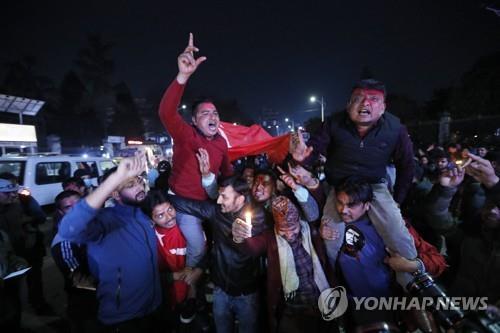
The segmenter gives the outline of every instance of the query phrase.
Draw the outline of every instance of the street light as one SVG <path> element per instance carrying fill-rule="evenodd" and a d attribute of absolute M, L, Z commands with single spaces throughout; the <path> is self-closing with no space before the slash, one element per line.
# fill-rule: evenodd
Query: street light
<path fill-rule="evenodd" d="M 287 123 L 291 122 L 291 125 L 286 126 L 293 132 L 295 127 L 294 120 L 287 117 L 286 119 L 285 117 L 285 122 Z"/>
<path fill-rule="evenodd" d="M 324 122 L 324 113 L 326 104 L 323 97 L 322 96 L 320 100 L 318 100 L 315 96 L 311 96 L 310 98 L 310 102 L 312 103 L 316 103 L 320 104 L 321 108 L 321 121 Z"/>

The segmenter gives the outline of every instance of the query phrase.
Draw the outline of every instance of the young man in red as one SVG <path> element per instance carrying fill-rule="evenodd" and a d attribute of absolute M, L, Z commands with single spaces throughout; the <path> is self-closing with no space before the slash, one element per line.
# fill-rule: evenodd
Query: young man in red
<path fill-rule="evenodd" d="M 180 321 L 183 323 L 189 323 L 194 319 L 196 311 L 196 305 L 195 298 L 196 294 L 195 285 L 202 273 L 202 268 L 186 268 L 186 241 L 181 231 L 176 222 L 176 211 L 174 207 L 160 191 L 152 191 L 148 193 L 146 204 L 143 208 L 144 212 L 151 218 L 153 222 L 158 243 L 159 263 L 160 270 L 169 272 L 166 275 L 167 279 L 166 294 L 166 301 L 169 308 L 176 309 L 180 312 Z"/>
<path fill-rule="evenodd" d="M 205 61 L 206 57 L 194 58 L 194 52 L 200 51 L 193 45 L 193 35 L 190 34 L 188 46 L 178 57 L 178 67 L 179 71 L 176 78 L 167 89 L 160 104 L 159 115 L 162 122 L 174 141 L 173 152 L 173 166 L 169 181 L 171 192 L 185 198 L 205 201 L 208 197 L 202 186 L 202 177 L 198 167 L 197 153 L 199 148 L 204 148 L 208 153 L 210 160 L 210 170 L 216 177 L 220 174 L 225 177 L 232 174 L 232 167 L 228 158 L 226 140 L 218 133 L 219 121 L 219 116 L 215 106 L 210 100 L 204 100 L 194 103 L 192 111 L 192 124 L 186 123 L 177 111 L 186 84 L 190 77 L 197 69 L 200 64 Z M 194 267 L 203 257 L 205 250 L 205 240 L 200 220 L 192 216 L 179 213 L 176 218 L 187 241 L 187 267 Z"/>

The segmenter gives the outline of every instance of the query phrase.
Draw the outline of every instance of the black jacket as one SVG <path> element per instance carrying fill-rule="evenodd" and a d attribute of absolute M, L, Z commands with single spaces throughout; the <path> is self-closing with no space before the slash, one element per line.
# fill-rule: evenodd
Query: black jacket
<path fill-rule="evenodd" d="M 354 175 L 360 175 L 372 183 L 380 183 L 386 176 L 386 167 L 393 161 L 397 171 L 396 182 L 394 186 L 394 195 L 396 202 L 402 203 L 411 185 L 414 171 L 413 149 L 406 128 L 397 117 L 387 112 L 380 118 L 375 126 L 369 130 L 365 136 L 361 138 L 354 123 L 350 119 L 346 111 L 333 114 L 324 124 L 320 132 L 309 140 L 308 145 L 314 147 L 313 156 L 306 162 L 310 162 L 319 154 L 323 154 L 327 159 L 325 171 L 329 185 L 335 186 L 346 177 Z"/>
<path fill-rule="evenodd" d="M 243 214 L 238 215 L 245 211 L 245 207 L 240 213 L 222 213 L 219 205 L 206 201 L 200 201 L 185 199 L 178 196 L 170 196 L 170 202 L 174 205 L 177 210 L 200 218 L 209 222 L 212 229 L 213 237 L 213 244 L 211 252 L 210 269 L 212 279 L 215 285 L 220 288 L 226 293 L 233 296 L 246 295 L 257 291 L 260 273 L 259 266 L 259 258 L 255 258 L 240 251 L 235 245 L 232 234 L 232 224 L 237 217 L 244 218 Z M 259 229 L 264 223 L 264 214 L 263 210 L 255 211 L 252 211 L 252 224 L 254 227 L 252 232 Z"/>
<path fill-rule="evenodd" d="M 389 163 L 396 145 L 401 125 L 399 119 L 389 114 L 382 117 L 377 125 L 363 138 L 360 137 L 354 125 L 344 112 L 333 116 L 329 124 L 331 139 L 334 144 L 330 144 L 328 148 L 328 158 L 326 164 L 326 174 L 331 184 L 336 184 L 338 180 L 347 176 L 358 174 L 365 176 L 373 183 L 379 183 L 380 179 L 386 177 L 386 167 Z"/>

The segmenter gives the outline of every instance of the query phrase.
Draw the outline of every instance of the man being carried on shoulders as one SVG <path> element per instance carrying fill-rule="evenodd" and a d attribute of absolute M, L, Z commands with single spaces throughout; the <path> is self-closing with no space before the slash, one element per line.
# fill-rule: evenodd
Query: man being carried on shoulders
<path fill-rule="evenodd" d="M 218 133 L 219 117 L 216 107 L 211 100 L 201 100 L 194 103 L 192 109 L 192 125 L 185 122 L 177 110 L 186 84 L 190 77 L 197 69 L 200 64 L 205 61 L 206 57 L 194 58 L 194 52 L 200 51 L 193 43 L 193 35 L 190 34 L 188 46 L 178 58 L 178 65 L 179 71 L 176 78 L 167 89 L 160 104 L 159 115 L 162 122 L 174 141 L 173 152 L 173 165 L 169 183 L 171 192 L 184 198 L 198 200 L 206 200 L 208 197 L 202 185 L 196 154 L 199 148 L 204 148 L 209 153 L 211 164 L 210 170 L 216 176 L 220 174 L 225 177 L 232 174 L 232 167 L 228 158 L 226 140 Z M 205 240 L 200 220 L 193 216 L 178 212 L 177 220 L 187 242 L 187 259 L 186 266 L 193 267 L 201 260 L 205 251 Z"/>

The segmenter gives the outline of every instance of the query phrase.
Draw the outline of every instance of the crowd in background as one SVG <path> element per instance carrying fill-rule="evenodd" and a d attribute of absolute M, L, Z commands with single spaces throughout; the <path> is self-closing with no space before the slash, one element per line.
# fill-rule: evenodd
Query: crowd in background
<path fill-rule="evenodd" d="M 165 160 L 148 168 L 143 154 L 123 159 L 117 167 L 107 172 L 96 188 L 88 185 L 81 171 L 65 181 L 55 200 L 54 231 L 50 252 L 63 276 L 67 300 L 66 316 L 71 332 L 235 332 L 356 332 L 440 331 L 439 327 L 458 330 L 473 324 L 483 330 L 485 320 L 498 320 L 500 293 L 499 233 L 500 229 L 500 155 L 498 149 L 481 144 L 474 147 L 457 145 L 414 147 L 403 123 L 385 110 L 385 85 L 371 78 L 355 83 L 345 112 L 334 113 L 306 143 L 301 132 L 291 134 L 288 155 L 281 163 L 271 163 L 265 155 L 251 156 L 229 163 L 227 143 L 218 132 L 219 118 L 214 102 L 205 98 L 194 103 L 191 125 L 184 121 L 177 111 L 186 83 L 206 57 L 195 58 L 192 34 L 187 47 L 178 59 L 179 72 L 164 94 L 158 115 L 175 141 L 172 164 Z M 38 226 L 47 218 L 33 198 L 18 194 L 19 188 L 13 175 L 0 175 L 0 276 L 31 266 L 25 276 L 0 281 L 0 326 L 13 332 L 21 330 L 20 284 L 27 280 L 30 302 L 40 316 L 52 311 L 44 297 L 41 271 L 45 247 Z M 352 306 L 354 298 L 404 296 L 487 297 L 488 310 L 467 312 L 460 309 L 415 309 L 411 311 L 359 310 Z M 347 293 L 347 313 L 336 318 L 330 317 L 334 309 L 321 295 L 341 285 Z"/>
<path fill-rule="evenodd" d="M 490 304 L 499 304 L 500 287 L 497 278 L 500 268 L 498 260 L 498 225 L 500 218 L 498 203 L 488 198 L 485 186 L 474 176 L 453 174 L 454 170 L 468 159 L 468 153 L 473 153 L 490 162 L 496 174 L 500 174 L 500 153 L 493 147 L 482 146 L 462 148 L 458 143 L 445 146 L 432 145 L 415 149 L 415 175 L 408 196 L 401 206 L 406 222 L 432 249 L 427 255 L 426 269 L 449 296 L 476 296 L 487 297 Z M 9 195 L 10 199 L 2 202 L 2 261 L 2 275 L 14 267 L 32 267 L 27 276 L 30 301 L 38 315 L 54 314 L 43 295 L 41 272 L 42 259 L 46 252 L 37 225 L 45 222 L 46 216 L 33 198 L 18 194 L 14 175 L 2 174 L 2 195 Z M 323 163 L 319 162 L 308 169 L 300 169 L 301 175 L 297 177 L 297 165 L 290 169 L 288 160 L 280 166 L 272 165 L 264 155 L 250 156 L 233 162 L 236 174 L 246 181 L 242 193 L 253 208 L 252 236 L 256 236 L 266 230 L 273 228 L 272 200 L 284 194 L 295 200 L 296 207 L 302 207 L 293 194 L 293 187 L 301 185 L 309 189 L 319 205 L 323 204 L 328 192 Z M 163 279 L 162 287 L 167 318 L 164 324 L 165 330 L 187 324 L 192 330 L 209 331 L 214 325 L 211 307 L 205 296 L 213 294 L 212 272 L 208 263 L 212 260 L 209 255 L 189 279 L 190 284 L 175 282 L 184 280 L 189 274 L 183 271 L 185 262 L 162 266 L 163 274 L 172 276 Z M 97 316 L 96 282 L 89 270 L 85 245 L 66 241 L 58 242 L 52 242 L 52 255 L 63 275 L 67 297 L 67 315 L 73 332 L 91 331 L 100 325 Z M 168 224 L 175 220 L 175 206 L 184 206 L 168 198 L 168 180 L 171 170 L 170 161 L 159 161 L 153 179 L 144 172 L 140 181 L 145 188 L 151 188 L 143 209 L 156 225 L 158 235 L 173 226 L 162 225 L 161 219 L 155 219 L 155 211 Z M 94 189 L 78 177 L 72 177 L 63 183 L 63 191 L 55 199 L 54 227 L 60 220 L 79 200 Z M 2 282 L 2 317 L 8 322 L 19 324 L 21 311 L 19 289 L 22 279 L 11 279 Z M 269 261 L 260 257 L 257 261 L 249 261 L 251 276 L 259 293 L 259 328 L 263 329 L 268 320 L 265 315 L 267 289 L 265 282 Z M 213 249 L 215 230 L 206 226 L 208 253 Z M 395 184 L 393 166 L 387 166 L 387 185 L 391 188 Z M 179 250 L 188 246 L 174 221 Z M 228 221 L 225 241 L 233 242 L 231 225 Z M 319 229 L 321 217 L 317 214 L 308 219 Z M 22 230 L 14 230 L 13 223 L 19 219 L 23 219 Z M 261 217 L 257 212 L 257 205 L 265 208 Z M 416 323 L 413 318 L 406 321 L 410 327 Z M 395 322 L 405 321 L 402 314 Z M 319 187 L 311 186 L 316 179 Z M 169 252 L 164 250 L 164 257 L 168 258 Z M 13 248 L 8 246 L 9 235 Z M 426 254 L 418 252 L 420 257 L 425 258 Z M 196 325 L 189 324 L 194 317 Z M 181 322 L 181 313 L 186 318 Z M 292 176 L 283 179 L 282 175 Z"/>

